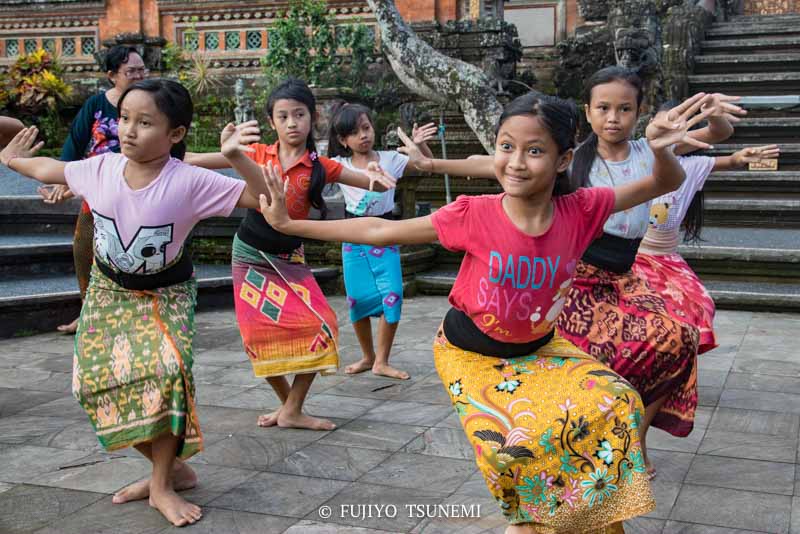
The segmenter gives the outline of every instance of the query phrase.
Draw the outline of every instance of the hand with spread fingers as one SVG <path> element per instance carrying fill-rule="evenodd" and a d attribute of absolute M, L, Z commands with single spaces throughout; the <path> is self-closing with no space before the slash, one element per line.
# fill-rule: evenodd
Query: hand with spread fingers
<path fill-rule="evenodd" d="M 403 145 L 396 150 L 408 156 L 409 160 L 408 164 L 418 171 L 427 172 L 431 172 L 432 168 L 432 160 L 423 154 L 420 148 L 402 129 L 398 127 L 397 133 Z"/>
<path fill-rule="evenodd" d="M 424 143 L 438 136 L 438 128 L 435 123 L 431 122 L 420 127 L 415 123 L 413 124 L 412 133 L 412 142 L 417 145 Z"/>
<path fill-rule="evenodd" d="M 688 144 L 701 149 L 712 148 L 709 144 L 695 139 L 688 135 L 690 128 L 705 119 L 712 114 L 715 108 L 707 107 L 708 103 L 713 99 L 713 95 L 708 95 L 704 93 L 698 93 L 672 109 L 658 113 L 646 128 L 646 136 L 651 149 L 655 151 L 666 149 L 678 143 Z"/>
<path fill-rule="evenodd" d="M 364 172 L 369 178 L 369 190 L 372 191 L 374 190 L 383 191 L 390 189 L 395 188 L 397 182 L 395 178 L 385 173 L 377 162 L 370 162 Z M 380 188 L 376 188 L 376 185 L 380 185 Z"/>
<path fill-rule="evenodd" d="M 29 158 L 34 156 L 44 145 L 43 141 L 36 143 L 36 139 L 39 131 L 37 127 L 33 126 L 21 129 L 0 153 L 0 163 L 7 166 L 13 158 Z"/>
<path fill-rule="evenodd" d="M 740 167 L 744 166 L 750 163 L 755 163 L 778 158 L 780 154 L 780 148 L 776 145 L 768 145 L 756 147 L 748 147 L 734 153 L 732 156 L 735 166 Z"/>
<path fill-rule="evenodd" d="M 235 154 L 239 152 L 254 152 L 254 149 L 249 146 L 260 141 L 260 129 L 257 121 L 253 120 L 236 125 L 232 123 L 227 124 L 220 134 L 221 153 L 227 157 Z"/>
<path fill-rule="evenodd" d="M 68 186 L 63 184 L 57 184 L 59 185 L 43 186 L 37 187 L 37 191 L 43 199 L 43 202 L 47 204 L 57 204 L 74 197 L 74 193 L 70 190 Z"/>
<path fill-rule="evenodd" d="M 732 103 L 738 101 L 742 97 L 736 96 L 731 96 L 720 93 L 713 93 L 710 100 L 703 106 L 703 112 L 711 108 L 712 112 L 708 118 L 720 117 L 725 119 L 731 123 L 739 122 L 741 116 L 747 115 L 747 111 Z"/>
<path fill-rule="evenodd" d="M 268 162 L 266 166 L 262 166 L 262 171 L 267 190 L 267 194 L 261 194 L 259 198 L 260 210 L 267 222 L 274 228 L 279 231 L 290 219 L 286 205 L 286 191 L 288 187 L 288 181 L 282 178 L 278 167 L 273 165 L 272 162 Z"/>

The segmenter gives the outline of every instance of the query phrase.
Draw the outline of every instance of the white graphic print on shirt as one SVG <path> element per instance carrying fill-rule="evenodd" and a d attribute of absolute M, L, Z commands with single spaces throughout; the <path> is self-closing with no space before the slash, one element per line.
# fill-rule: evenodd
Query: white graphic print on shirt
<path fill-rule="evenodd" d="M 146 274 L 163 269 L 166 264 L 166 247 L 173 241 L 173 223 L 156 227 L 140 227 L 128 245 L 123 245 L 114 219 L 106 217 L 93 210 L 95 233 L 95 252 L 98 257 L 111 264 L 120 270 L 127 273 Z"/>

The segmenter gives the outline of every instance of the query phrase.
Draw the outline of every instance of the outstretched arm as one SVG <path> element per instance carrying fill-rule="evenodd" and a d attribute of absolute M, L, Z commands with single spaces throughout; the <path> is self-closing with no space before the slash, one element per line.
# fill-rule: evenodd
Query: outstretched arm
<path fill-rule="evenodd" d="M 409 156 L 408 166 L 419 171 L 429 173 L 448 174 L 452 176 L 459 176 L 492 179 L 496 178 L 492 156 L 464 159 L 434 159 L 423 154 L 419 147 L 405 133 L 402 129 L 398 128 L 398 134 L 404 146 L 398 148 L 398 151 Z"/>
<path fill-rule="evenodd" d="M 212 170 L 230 168 L 231 164 L 230 163 L 221 152 L 211 153 L 199 153 L 187 152 L 184 157 L 184 162 L 188 164 Z"/>
<path fill-rule="evenodd" d="M 775 159 L 779 157 L 780 153 L 779 145 L 768 145 L 757 147 L 748 147 L 736 152 L 729 156 L 716 157 L 712 171 L 718 171 L 731 170 L 743 167 L 750 163 L 760 162 L 764 160 Z"/>
<path fill-rule="evenodd" d="M 615 188 L 615 201 L 614 212 L 625 210 L 648 201 L 680 187 L 686 174 L 672 151 L 672 146 L 678 143 L 687 143 L 699 148 L 709 148 L 707 144 L 689 137 L 687 132 L 691 126 L 703 120 L 711 111 L 707 109 L 699 112 L 711 96 L 699 93 L 668 112 L 660 112 L 647 127 L 646 134 L 649 144 L 655 155 L 653 175 Z"/>
<path fill-rule="evenodd" d="M 44 157 L 29 157 L 40 149 L 43 143 L 34 144 L 39 130 L 35 127 L 29 127 L 19 131 L 5 148 L 0 153 L 0 163 L 21 174 L 47 184 L 66 184 L 66 179 L 64 173 L 66 162 Z"/>
<path fill-rule="evenodd" d="M 267 222 L 275 229 L 285 234 L 327 241 L 339 242 L 343 241 L 380 246 L 396 244 L 413 244 L 430 243 L 438 238 L 430 216 L 398 221 L 392 221 L 379 218 L 365 217 L 333 221 L 292 220 L 288 215 L 285 202 L 286 185 L 272 165 L 268 164 L 264 169 L 264 178 L 269 194 L 260 196 L 260 209 Z"/>
<path fill-rule="evenodd" d="M 371 191 L 384 191 L 396 187 L 396 179 L 384 173 L 376 162 L 371 162 L 365 171 L 354 170 L 347 167 L 342 167 L 338 182 Z"/>

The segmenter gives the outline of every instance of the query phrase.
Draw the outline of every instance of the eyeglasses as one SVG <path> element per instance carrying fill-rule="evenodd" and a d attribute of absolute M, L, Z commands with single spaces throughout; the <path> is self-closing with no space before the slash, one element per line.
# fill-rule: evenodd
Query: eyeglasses
<path fill-rule="evenodd" d="M 146 68 L 130 68 L 122 71 L 122 73 L 126 78 L 131 79 L 139 77 L 145 77 L 149 74 L 149 70 Z"/>

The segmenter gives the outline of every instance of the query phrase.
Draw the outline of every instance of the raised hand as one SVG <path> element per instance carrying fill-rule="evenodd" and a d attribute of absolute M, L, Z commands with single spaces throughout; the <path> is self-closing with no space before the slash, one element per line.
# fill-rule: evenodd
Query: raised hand
<path fill-rule="evenodd" d="M 59 185 L 45 186 L 40 186 L 37 191 L 43 199 L 44 203 L 49 204 L 56 204 L 67 200 L 74 197 L 74 193 L 70 190 L 68 186 L 63 184 L 57 184 Z"/>
<path fill-rule="evenodd" d="M 734 124 L 742 119 L 738 118 L 747 114 L 746 110 L 732 103 L 738 101 L 742 97 L 736 96 L 731 96 L 720 93 L 713 93 L 710 100 L 703 106 L 703 110 L 711 109 L 712 113 L 708 117 L 720 117 L 725 119 Z"/>
<path fill-rule="evenodd" d="M 286 206 L 286 191 L 288 187 L 288 181 L 283 180 L 279 168 L 268 161 L 266 166 L 262 166 L 262 171 L 268 194 L 261 194 L 259 197 L 260 210 L 265 219 L 273 228 L 278 229 L 290 220 Z"/>
<path fill-rule="evenodd" d="M 417 144 L 399 127 L 398 126 L 397 133 L 403 145 L 396 150 L 401 153 L 406 154 L 409 158 L 409 164 L 417 170 L 425 172 L 431 172 L 432 166 L 432 160 L 424 155 Z"/>
<path fill-rule="evenodd" d="M 33 126 L 20 130 L 9 143 L 0 153 L 0 163 L 7 166 L 11 159 L 19 157 L 24 158 L 33 157 L 43 146 L 45 142 L 36 143 L 36 138 L 38 134 L 38 128 Z"/>
<path fill-rule="evenodd" d="M 646 136 L 652 150 L 662 150 L 678 143 L 688 144 L 699 148 L 706 149 L 711 147 L 711 145 L 695 139 L 688 135 L 689 129 L 709 116 L 715 109 L 707 106 L 714 96 L 703 93 L 698 93 L 672 109 L 658 113 L 646 128 Z"/>
<path fill-rule="evenodd" d="M 227 157 L 240 152 L 254 152 L 255 150 L 249 146 L 260 141 L 260 129 L 256 120 L 252 120 L 238 125 L 229 122 L 222 131 L 220 137 L 221 152 Z"/>
<path fill-rule="evenodd" d="M 774 144 L 757 147 L 748 147 L 734 153 L 732 156 L 734 163 L 738 168 L 747 165 L 745 164 L 760 162 L 764 160 L 774 159 L 778 158 L 780 154 L 779 146 Z"/>
<path fill-rule="evenodd" d="M 412 142 L 417 145 L 427 142 L 428 140 L 436 138 L 438 134 L 438 128 L 435 123 L 431 122 L 419 128 L 416 122 L 413 124 L 412 133 Z"/>

